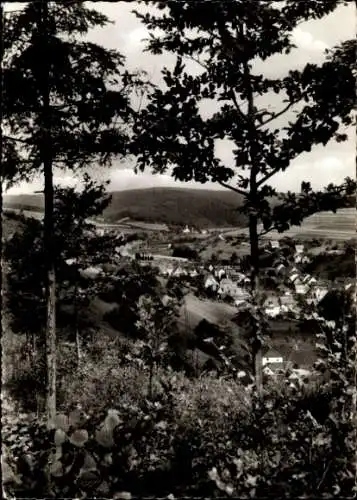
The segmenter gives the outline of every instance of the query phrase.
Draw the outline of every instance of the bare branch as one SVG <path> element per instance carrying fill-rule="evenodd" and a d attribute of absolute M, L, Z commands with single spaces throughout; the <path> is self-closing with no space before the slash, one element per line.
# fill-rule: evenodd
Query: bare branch
<path fill-rule="evenodd" d="M 248 192 L 245 191 L 230 185 L 225 183 L 221 181 L 218 181 L 218 182 L 221 186 L 233 191 L 244 196 L 248 196 Z"/>
<path fill-rule="evenodd" d="M 276 113 L 271 115 L 271 118 L 268 119 L 263 122 L 258 126 L 257 125 L 257 129 L 259 129 L 265 125 L 270 123 L 274 120 L 282 115 L 287 111 L 295 104 L 299 101 L 292 101 L 280 111 Z"/>
<path fill-rule="evenodd" d="M 275 174 L 279 172 L 279 169 L 274 169 L 268 174 L 267 174 L 261 179 L 257 182 L 257 187 L 259 187 L 269 179 L 275 175 Z"/>
<path fill-rule="evenodd" d="M 207 71 L 208 70 L 208 66 L 207 66 L 198 59 L 192 56 L 186 56 L 186 58 L 191 60 L 196 63 L 200 66 Z"/>
<path fill-rule="evenodd" d="M 32 145 L 34 143 L 29 140 L 22 139 L 3 135 L 3 139 L 15 142 L 19 142 L 23 144 Z"/>

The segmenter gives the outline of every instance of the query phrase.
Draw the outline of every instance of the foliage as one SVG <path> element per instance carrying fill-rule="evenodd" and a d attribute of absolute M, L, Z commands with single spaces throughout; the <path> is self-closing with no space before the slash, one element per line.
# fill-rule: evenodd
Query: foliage
<path fill-rule="evenodd" d="M 185 258 L 191 260 L 197 260 L 198 258 L 198 253 L 195 249 L 188 246 L 179 246 L 175 245 L 173 249 L 173 254 L 171 254 L 175 257 Z"/>
<path fill-rule="evenodd" d="M 50 99 L 51 153 L 54 164 L 62 168 L 75 168 L 88 165 L 92 161 L 109 162 L 114 155 L 124 155 L 128 134 L 128 125 L 132 112 L 129 98 L 139 83 L 138 75 L 131 74 L 124 69 L 124 58 L 119 52 L 104 48 L 82 38 L 90 29 L 105 26 L 108 22 L 107 17 L 79 2 L 68 4 L 61 2 L 49 5 L 46 41 L 45 45 L 38 30 L 42 12 L 39 2 L 28 2 L 24 8 L 7 16 L 4 26 L 4 45 L 3 92 L 2 96 L 5 154 L 6 163 L 12 161 L 15 176 L 11 179 L 16 182 L 16 174 L 23 178 L 30 178 L 37 174 L 42 162 L 40 151 L 42 136 L 41 128 L 42 118 L 38 105 L 41 94 L 41 85 L 43 73 L 43 61 L 50 60 L 48 87 Z"/>
<path fill-rule="evenodd" d="M 152 90 L 148 105 L 142 109 L 135 124 L 136 137 L 132 148 L 137 157 L 137 170 L 151 169 L 156 173 L 169 173 L 177 180 L 205 183 L 212 180 L 236 194 L 240 212 L 249 219 L 252 270 L 257 274 L 259 267 L 258 257 L 259 237 L 274 229 L 283 232 L 293 225 L 300 225 L 305 217 L 322 210 L 334 210 L 348 205 L 357 185 L 349 177 L 339 186 L 331 185 L 314 193 L 309 182 L 302 182 L 300 193 L 278 193 L 268 182 L 277 174 L 285 171 L 300 154 L 310 152 L 314 146 L 327 144 L 330 140 L 347 141 L 346 127 L 352 126 L 355 94 L 354 50 L 355 42 L 351 41 L 331 51 L 320 66 L 308 63 L 302 70 L 291 70 L 285 76 L 273 78 L 257 68 L 256 60 L 266 64 L 272 56 L 292 53 L 294 46 L 292 32 L 301 22 L 322 18 L 338 7 L 338 1 L 295 4 L 291 3 L 250 1 L 232 2 L 155 2 L 156 9 L 136 14 L 151 33 L 146 49 L 155 55 L 167 51 L 177 57 L 174 69 L 162 68 L 162 76 L 166 86 Z M 233 165 L 226 164 L 219 155 L 217 146 L 224 139 L 231 145 L 234 158 Z M 267 109 L 262 103 L 273 94 L 280 103 Z M 275 126 L 274 120 L 284 117 L 283 125 Z M 213 112 L 202 112 L 207 103 L 213 108 Z M 331 80 L 335 84 L 331 93 Z"/>
<path fill-rule="evenodd" d="M 330 281 L 340 277 L 355 277 L 355 249 L 351 246 L 347 246 L 342 254 L 327 254 L 322 252 L 311 259 L 311 262 L 306 265 L 305 270 L 307 272 L 321 277 Z"/>
<path fill-rule="evenodd" d="M 81 277 L 80 271 L 112 257 L 116 246 L 121 244 L 116 235 L 98 236 L 93 225 L 87 222 L 87 218 L 100 213 L 111 199 L 105 193 L 104 185 L 98 184 L 85 175 L 83 192 L 77 192 L 72 188 L 56 188 L 55 193 L 54 215 L 55 219 L 55 254 L 59 300 L 57 308 L 69 301 L 73 304 L 76 299 L 79 310 L 87 305 L 90 298 L 98 292 L 101 282 L 95 282 Z M 7 302 L 12 318 L 12 329 L 16 332 L 36 334 L 40 332 L 44 324 L 45 310 L 44 290 L 45 282 L 43 227 L 40 221 L 29 218 L 23 218 L 24 228 L 16 232 L 6 244 L 4 255 L 9 265 Z"/>

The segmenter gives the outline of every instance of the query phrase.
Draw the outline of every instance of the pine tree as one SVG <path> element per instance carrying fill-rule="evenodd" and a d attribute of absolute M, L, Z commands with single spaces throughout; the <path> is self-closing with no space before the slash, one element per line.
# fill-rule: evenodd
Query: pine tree
<path fill-rule="evenodd" d="M 177 56 L 174 70 L 164 68 L 161 73 L 166 87 L 155 89 L 146 108 L 141 111 L 136 127 L 135 151 L 138 155 L 138 169 L 149 167 L 155 172 L 163 173 L 169 170 L 174 178 L 181 181 L 215 182 L 245 198 L 240 210 L 249 217 L 251 281 L 254 299 L 259 291 L 259 238 L 274 229 L 283 232 L 291 226 L 300 224 L 304 218 L 320 210 L 334 210 L 346 204 L 348 196 L 354 192 L 355 182 L 348 178 L 341 186 L 330 185 L 324 190 L 313 192 L 309 183 L 303 181 L 300 193 L 279 194 L 268 183 L 277 173 L 284 172 L 295 158 L 319 144 L 325 145 L 331 140 L 343 141 L 347 139 L 344 127 L 351 126 L 355 96 L 354 53 L 355 42 L 346 43 L 331 53 L 322 65 L 308 64 L 301 70 L 290 71 L 285 77 L 273 78 L 257 71 L 254 64 L 257 59 L 265 61 L 276 54 L 289 54 L 293 47 L 291 36 L 293 29 L 304 21 L 321 18 L 330 13 L 339 5 L 338 1 L 303 1 L 271 2 L 257 0 L 222 2 L 213 1 L 154 2 L 158 10 L 145 14 L 136 13 L 150 31 L 148 50 L 154 54 L 162 54 L 164 50 Z M 228 139 L 233 145 L 235 167 L 226 166 L 216 153 L 217 140 Z M 261 338 L 257 329 L 254 344 L 257 384 L 261 389 Z M 262 99 L 273 93 L 281 98 L 281 109 L 272 109 L 261 104 Z M 220 108 L 207 118 L 199 110 L 204 100 L 209 100 L 214 108 Z M 275 128 L 275 119 L 286 116 L 287 125 Z M 188 67 L 187 63 L 196 67 L 194 74 Z"/>

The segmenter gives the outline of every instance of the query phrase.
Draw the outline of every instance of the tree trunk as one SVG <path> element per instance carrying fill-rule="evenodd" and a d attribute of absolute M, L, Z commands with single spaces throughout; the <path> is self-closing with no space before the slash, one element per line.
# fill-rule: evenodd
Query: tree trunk
<path fill-rule="evenodd" d="M 46 365 L 47 370 L 46 387 L 46 410 L 48 425 L 52 421 L 56 414 L 56 284 L 55 267 L 54 244 L 53 240 L 54 232 L 54 196 L 51 143 L 50 120 L 50 99 L 49 76 L 49 65 L 48 54 L 46 54 L 42 65 L 41 84 L 41 92 L 43 101 L 42 116 L 42 135 L 41 154 L 43 163 L 44 179 L 44 243 L 46 270 Z M 48 47 L 47 29 L 48 15 L 48 1 L 42 0 L 41 5 L 41 13 L 39 21 L 39 30 L 41 38 L 42 47 Z"/>
<path fill-rule="evenodd" d="M 3 273 L 3 207 L 3 177 L 2 162 L 3 140 L 2 129 L 0 126 L 0 152 L 1 156 L 0 161 L 0 339 L 3 339 Z M 3 51 L 3 45 L 2 41 L 3 33 L 4 18 L 3 7 L 2 1 L 0 0 L 0 43 L 0 81 L 2 81 L 2 73 Z M 1 106 L 0 107 L 0 123 L 2 123 L 2 119 Z"/>
<path fill-rule="evenodd" d="M 249 185 L 250 189 L 249 196 L 249 228 L 251 268 L 251 287 L 253 304 L 257 309 L 259 306 L 257 296 L 259 289 L 258 274 L 259 276 L 259 251 L 258 218 L 256 214 L 259 201 L 257 197 L 258 192 L 257 179 L 259 171 L 259 161 L 257 157 L 255 119 L 254 98 L 250 78 L 250 71 L 248 61 L 244 61 L 244 77 L 246 82 L 248 105 L 248 115 L 247 115 L 249 131 L 249 141 L 250 145 L 249 149 L 250 163 L 250 180 Z M 262 355 L 261 329 L 259 324 L 256 323 L 253 334 L 254 338 L 252 343 L 253 347 L 254 371 L 257 393 L 258 397 L 261 398 L 263 394 L 263 378 Z M 245 36 L 246 27 L 243 24 L 241 34 Z"/>
<path fill-rule="evenodd" d="M 81 367 L 80 366 L 81 356 L 80 335 L 79 327 L 78 322 L 78 303 L 77 299 L 78 289 L 77 281 L 76 280 L 74 291 L 74 317 L 75 339 L 77 363 L 77 368 Z"/>

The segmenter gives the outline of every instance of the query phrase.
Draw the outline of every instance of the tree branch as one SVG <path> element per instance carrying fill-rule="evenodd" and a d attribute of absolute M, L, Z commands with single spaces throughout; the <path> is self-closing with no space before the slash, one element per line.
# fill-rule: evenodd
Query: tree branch
<path fill-rule="evenodd" d="M 275 226 L 271 226 L 270 228 L 259 233 L 259 238 L 266 235 L 275 230 L 277 230 L 277 227 Z"/>
<path fill-rule="evenodd" d="M 279 172 L 279 169 L 275 169 L 270 172 L 270 173 L 265 175 L 263 178 L 258 181 L 257 182 L 257 187 L 259 187 L 269 179 L 275 175 L 275 174 Z"/>
<path fill-rule="evenodd" d="M 29 140 L 22 139 L 8 136 L 3 135 L 3 139 L 15 142 L 19 142 L 23 144 L 32 145 L 34 143 Z"/>
<path fill-rule="evenodd" d="M 221 186 L 233 191 L 244 196 L 248 196 L 248 192 L 245 191 L 230 185 L 225 183 L 221 181 L 218 181 L 218 182 Z"/>
<path fill-rule="evenodd" d="M 272 122 L 274 120 L 282 115 L 288 110 L 295 104 L 299 101 L 292 101 L 280 111 L 274 114 L 272 114 L 271 118 L 268 119 L 263 122 L 258 126 L 257 125 L 257 129 L 259 129 L 265 125 Z"/>
<path fill-rule="evenodd" d="M 191 60 L 196 63 L 200 66 L 207 71 L 208 69 L 208 67 L 198 59 L 192 56 L 186 56 L 187 59 Z"/>
<path fill-rule="evenodd" d="M 233 102 L 237 110 L 239 115 L 243 120 L 243 121 L 247 121 L 247 118 L 244 114 L 240 108 L 239 104 L 238 103 L 237 98 L 233 89 L 231 89 L 231 94 Z"/>

